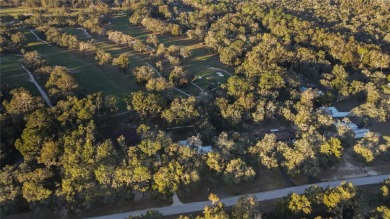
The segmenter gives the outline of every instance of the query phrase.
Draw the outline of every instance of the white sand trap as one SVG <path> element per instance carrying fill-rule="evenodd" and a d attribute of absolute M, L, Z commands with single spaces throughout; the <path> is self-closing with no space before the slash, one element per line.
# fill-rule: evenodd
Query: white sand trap
<path fill-rule="evenodd" d="M 198 79 L 202 79 L 202 76 L 199 76 Z"/>
<path fill-rule="evenodd" d="M 224 77 L 224 74 L 221 72 L 217 72 L 218 76 L 223 77 Z"/>

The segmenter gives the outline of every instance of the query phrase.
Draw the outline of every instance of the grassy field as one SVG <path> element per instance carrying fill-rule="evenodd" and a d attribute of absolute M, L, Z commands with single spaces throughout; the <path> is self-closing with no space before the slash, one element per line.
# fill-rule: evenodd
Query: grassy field
<path fill-rule="evenodd" d="M 0 16 L 3 15 L 10 15 L 14 17 L 21 14 L 32 14 L 33 10 L 44 9 L 48 11 L 44 13 L 43 16 L 52 16 L 58 14 L 58 12 L 62 9 L 58 8 L 50 8 L 34 7 L 36 8 L 28 7 L 13 7 L 1 6 L 0 9 Z M 77 15 L 77 12 L 83 9 L 71 9 L 70 11 L 70 15 L 75 16 L 73 15 Z"/>
<path fill-rule="evenodd" d="M 106 94 L 120 97 L 131 92 L 144 88 L 145 87 L 137 85 L 129 74 L 125 74 L 114 67 L 103 67 L 98 65 L 93 59 L 93 57 L 85 57 L 78 51 L 65 48 L 61 48 L 53 44 L 49 46 L 38 41 L 31 33 L 26 31 L 25 35 L 28 41 L 27 51 L 38 50 L 48 62 L 52 66 L 59 65 L 67 67 L 74 75 L 80 86 L 83 93 L 87 94 L 101 91 Z M 188 47 L 192 54 L 191 58 L 184 63 L 184 67 L 194 76 L 193 82 L 201 88 L 199 88 L 192 84 L 178 88 L 191 95 L 197 96 L 201 93 L 201 89 L 207 91 L 226 81 L 228 75 L 224 73 L 224 77 L 220 77 L 215 73 L 218 71 L 209 69 L 211 67 L 222 68 L 232 73 L 232 69 L 226 68 L 219 60 L 218 56 L 212 53 L 203 45 L 194 41 L 190 40 L 186 37 L 175 37 L 163 35 L 157 35 L 160 42 L 167 46 L 172 45 L 180 45 Z M 126 53 L 130 59 L 129 69 L 149 63 L 153 65 L 149 58 L 149 52 L 139 53 L 108 41 L 106 37 L 92 35 L 92 38 L 86 35 L 82 29 L 67 27 L 65 31 L 77 36 L 79 40 L 86 41 L 92 40 L 96 47 L 111 53 L 115 57 L 122 53 Z M 20 70 L 20 57 L 18 57 L 19 64 L 12 60 L 17 58 L 9 55 L 2 55 L 2 73 L 1 77 L 2 81 L 13 86 L 21 86 L 28 87 L 31 91 L 35 93 L 33 84 L 28 81 L 28 75 Z M 139 26 L 130 25 L 127 15 L 118 16 L 112 21 L 111 25 L 107 25 L 106 29 L 117 30 L 140 39 L 145 42 L 146 38 L 151 32 Z M 31 8 L 2 8 L 1 14 L 16 14 L 30 12 Z M 166 69 L 161 73 L 165 76 L 168 76 L 171 69 Z M 179 92 L 175 92 L 178 97 L 185 96 Z M 27 77 L 25 80 L 18 77 Z"/>
<path fill-rule="evenodd" d="M 64 48 L 60 48 L 52 44 L 50 46 L 37 41 L 35 37 L 30 32 L 26 32 L 26 37 L 28 42 L 26 50 L 29 51 L 37 50 L 51 66 L 59 65 L 67 67 L 74 76 L 80 85 L 82 93 L 88 94 L 102 91 L 106 94 L 120 97 L 133 91 L 141 89 L 143 87 L 138 86 L 130 77 L 117 69 L 113 67 L 104 67 L 100 66 L 94 61 L 92 57 L 84 57 L 79 51 L 71 50 Z"/>
<path fill-rule="evenodd" d="M 114 57 L 118 57 L 120 54 L 125 53 L 128 55 L 130 61 L 129 66 L 130 70 L 136 67 L 143 65 L 145 65 L 145 62 L 148 56 L 147 54 L 139 53 L 133 50 L 130 50 L 110 42 L 107 38 L 100 36 L 94 35 L 88 36 L 84 34 L 84 30 L 83 29 L 67 27 L 68 28 L 64 28 L 64 31 L 71 34 L 76 36 L 80 41 L 91 41 L 91 39 L 93 43 L 98 49 L 102 49 L 105 51 L 111 53 Z"/>
<path fill-rule="evenodd" d="M 233 69 L 226 66 L 219 61 L 218 55 L 210 52 L 206 47 L 206 46 L 192 40 L 185 36 L 177 37 L 172 37 L 172 36 L 157 34 L 160 43 L 163 43 L 166 47 L 171 45 L 186 46 L 190 50 L 192 55 L 190 59 L 184 62 L 184 67 L 195 77 L 193 82 L 204 89 L 208 87 L 213 86 L 212 81 L 206 77 L 202 77 L 202 75 L 207 74 L 208 71 L 217 72 L 213 70 L 209 70 L 210 67 L 223 69 L 229 72 L 233 72 Z M 117 16 L 111 23 L 107 28 L 108 29 L 120 31 L 131 36 L 136 37 L 145 42 L 148 35 L 153 33 L 144 28 L 130 24 L 127 16 Z M 199 92 L 199 89 L 190 84 L 187 88 L 181 88 L 181 89 L 194 95 Z M 215 85 L 216 87 L 219 81 L 220 82 L 224 83 L 229 75 L 224 73 L 225 76 L 224 79 L 212 76 L 216 80 Z M 164 75 L 168 75 L 168 72 L 163 72 Z"/>
<path fill-rule="evenodd" d="M 136 67 L 144 65 L 147 63 L 151 63 L 149 57 L 150 52 L 142 52 L 142 53 L 131 50 L 123 46 L 118 45 L 107 40 L 107 38 L 95 35 L 89 36 L 86 35 L 83 29 L 77 28 L 73 28 L 69 27 L 64 29 L 66 32 L 75 35 L 79 40 L 86 41 L 92 41 L 97 48 L 105 50 L 106 52 L 110 52 L 114 57 L 116 57 L 125 52 L 128 56 L 130 61 L 129 67 L 130 71 Z M 178 88 L 188 93 L 191 95 L 198 95 L 201 91 L 194 85 L 191 84 L 186 87 L 182 88 Z M 175 95 L 177 97 L 184 97 L 184 95 L 176 90 Z M 169 72 L 164 72 L 162 76 L 168 77 Z"/>
<path fill-rule="evenodd" d="M 1 6 L 0 9 L 0 15 L 4 15 L 7 14 L 13 16 L 17 16 L 15 15 L 31 12 L 31 8 L 21 8 L 7 7 Z"/>
<path fill-rule="evenodd" d="M 33 83 L 29 81 L 30 79 L 27 73 L 20 67 L 22 59 L 19 55 L 13 54 L 0 54 L 0 75 L 1 87 L 4 88 L 5 86 L 9 86 L 11 88 L 16 88 L 23 87 L 27 89 L 34 95 L 39 95 L 39 93 L 37 89 Z"/>
<path fill-rule="evenodd" d="M 216 86 L 227 81 L 229 75 L 225 73 L 218 70 L 212 69 L 205 69 L 207 70 L 199 71 L 198 74 L 194 78 L 193 82 L 197 84 L 199 86 L 206 91 L 213 89 Z"/>
<path fill-rule="evenodd" d="M 192 57 L 184 64 L 192 74 L 202 70 L 212 67 L 221 68 L 233 73 L 233 69 L 229 68 L 219 61 L 218 55 L 210 52 L 206 46 L 198 42 L 191 40 L 185 35 L 179 37 L 175 37 L 167 35 L 157 34 L 160 43 L 162 43 L 167 47 L 171 45 L 185 46 L 191 51 Z M 120 31 L 131 36 L 136 37 L 145 42 L 148 35 L 153 33 L 140 26 L 131 25 L 128 20 L 128 16 L 117 16 L 107 27 L 107 29 Z"/>

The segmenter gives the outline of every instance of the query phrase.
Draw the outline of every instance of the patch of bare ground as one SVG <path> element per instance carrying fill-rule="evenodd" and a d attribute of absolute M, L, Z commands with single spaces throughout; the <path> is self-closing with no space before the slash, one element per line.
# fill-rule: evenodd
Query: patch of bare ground
<path fill-rule="evenodd" d="M 361 104 L 363 103 L 355 100 L 348 100 L 346 101 L 342 101 L 334 104 L 334 108 L 335 107 L 340 111 L 350 111 L 354 108 L 360 105 Z"/>
<path fill-rule="evenodd" d="M 273 170 L 263 169 L 262 172 L 257 175 L 255 179 L 251 182 L 244 183 L 237 186 L 234 186 L 228 190 L 231 195 L 243 195 L 248 193 L 252 193 L 265 191 L 278 189 L 286 187 L 285 182 L 285 181 L 282 175 L 279 170 Z"/>
<path fill-rule="evenodd" d="M 375 122 L 367 124 L 365 128 L 369 128 L 370 130 L 374 132 L 379 133 L 383 136 L 390 136 L 390 119 L 385 122 Z"/>
<path fill-rule="evenodd" d="M 141 199 L 135 202 L 130 201 L 126 202 L 110 204 L 106 204 L 99 207 L 93 208 L 82 213 L 78 214 L 66 214 L 65 211 L 60 213 L 60 215 L 49 211 L 50 210 L 40 212 L 40 215 L 34 214 L 32 211 L 10 215 L 2 216 L 1 219 L 34 219 L 38 218 L 47 219 L 79 219 L 112 214 L 137 210 L 158 207 L 168 206 L 172 205 L 172 197 L 166 200 L 158 199 L 152 199 L 147 195 Z"/>
<path fill-rule="evenodd" d="M 201 187 L 197 190 L 191 193 L 184 194 L 178 193 L 181 202 L 186 203 L 202 201 L 208 200 L 208 196 L 212 193 L 217 194 L 219 198 L 223 198 L 235 195 L 241 195 L 258 192 L 278 189 L 286 187 L 285 181 L 279 170 L 263 170 L 262 173 L 258 174 L 255 179 L 251 182 L 244 183 L 230 187 L 228 187 L 220 183 L 216 185 L 208 183 L 203 183 Z"/>
<path fill-rule="evenodd" d="M 352 147 L 344 149 L 343 154 L 341 161 L 332 167 L 325 171 L 321 173 L 316 178 L 323 181 L 327 181 L 341 179 L 347 179 L 356 177 L 360 177 L 372 175 L 376 175 L 390 173 L 390 163 L 388 160 L 380 159 L 380 158 L 376 160 L 370 164 L 366 164 L 361 160 L 356 157 Z"/>
<path fill-rule="evenodd" d="M 309 182 L 308 177 L 304 176 L 301 176 L 297 177 L 290 177 L 291 182 L 292 182 L 297 186 L 302 185 L 309 184 Z"/>
<path fill-rule="evenodd" d="M 280 198 L 278 199 L 270 200 L 259 202 L 259 204 L 258 208 L 260 212 L 262 215 L 267 214 L 269 214 L 275 211 L 277 203 L 283 199 Z M 187 214 L 182 214 L 180 215 L 187 216 L 193 216 L 193 218 L 194 218 L 199 215 L 203 215 L 201 210 L 198 212 L 194 212 Z M 171 216 L 166 216 L 163 218 L 168 219 L 176 219 L 180 216 L 178 215 L 169 215 Z M 232 207 L 231 207 L 224 208 L 228 211 L 232 211 Z"/>
<path fill-rule="evenodd" d="M 223 198 L 228 197 L 231 195 L 220 185 L 216 185 L 206 182 L 202 183 L 202 185 L 198 188 L 192 192 L 186 193 L 182 193 L 178 192 L 177 194 L 179 198 L 182 203 L 187 203 L 203 201 L 208 200 L 210 193 L 213 193 L 218 195 L 218 197 Z"/>
<path fill-rule="evenodd" d="M 104 205 L 100 207 L 89 210 L 77 215 L 70 215 L 66 218 L 81 218 L 85 218 L 97 216 L 104 215 L 119 213 L 123 212 L 139 210 L 144 209 L 158 207 L 169 206 L 173 204 L 172 198 L 166 199 L 168 200 L 154 199 L 150 198 L 148 194 L 144 194 L 146 195 L 142 199 L 135 202 L 130 202 L 132 201 L 127 202 L 111 204 Z"/>

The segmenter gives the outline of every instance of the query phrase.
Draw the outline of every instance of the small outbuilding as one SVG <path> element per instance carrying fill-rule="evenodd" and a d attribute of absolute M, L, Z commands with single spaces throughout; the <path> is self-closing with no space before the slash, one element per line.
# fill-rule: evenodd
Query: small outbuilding
<path fill-rule="evenodd" d="M 355 133 L 354 138 L 361 138 L 365 137 L 366 133 L 370 131 L 369 129 L 357 129 L 359 130 L 355 130 L 354 133 L 354 135 Z"/>
<path fill-rule="evenodd" d="M 196 147 L 198 151 L 198 152 L 203 153 L 207 153 L 213 151 L 211 145 L 204 146 L 200 145 L 194 145 L 194 147 Z M 191 147 L 190 142 L 189 144 L 188 140 L 183 140 L 179 141 L 179 143 L 182 147 L 183 146 Z"/>

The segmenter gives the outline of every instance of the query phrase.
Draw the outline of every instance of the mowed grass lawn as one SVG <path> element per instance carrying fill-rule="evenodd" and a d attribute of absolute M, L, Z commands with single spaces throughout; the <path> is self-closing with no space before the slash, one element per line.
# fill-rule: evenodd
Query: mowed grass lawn
<path fill-rule="evenodd" d="M 197 84 L 199 86 L 206 91 L 209 90 L 213 89 L 216 86 L 222 83 L 226 83 L 226 82 L 229 77 L 230 76 L 225 73 L 214 69 L 205 69 L 207 70 L 200 71 L 194 78 L 193 82 Z"/>
<path fill-rule="evenodd" d="M 149 57 L 150 52 L 138 52 L 129 49 L 124 46 L 121 46 L 111 42 L 105 37 L 94 35 L 89 36 L 85 34 L 84 30 L 80 28 L 66 27 L 68 28 L 64 28 L 64 31 L 71 34 L 76 36 L 79 40 L 84 41 L 91 41 L 98 49 L 102 49 L 107 52 L 111 53 L 115 57 L 116 57 L 123 53 L 127 54 L 130 60 L 129 67 L 129 72 L 131 75 L 131 72 L 134 68 L 151 63 Z M 179 88 L 192 95 L 197 95 L 200 93 L 199 89 L 194 86 L 190 84 L 183 88 Z M 185 97 L 182 93 L 175 90 L 175 97 Z M 164 72 L 163 75 L 167 78 L 170 72 Z"/>
<path fill-rule="evenodd" d="M 67 27 L 62 29 L 64 30 L 64 31 L 71 34 L 76 36 L 80 41 L 92 41 L 92 42 L 98 49 L 102 49 L 107 52 L 111 53 L 114 57 L 118 57 L 121 53 L 126 53 L 129 58 L 130 64 L 129 62 L 129 67 L 130 71 L 134 68 L 140 66 L 145 65 L 145 61 L 147 61 L 148 55 L 149 54 L 139 53 L 133 50 L 131 50 L 123 46 L 121 46 L 111 42 L 105 37 L 100 36 L 91 34 L 90 36 L 86 35 L 83 29 L 71 27 Z"/>
<path fill-rule="evenodd" d="M 40 95 L 37 89 L 34 84 L 30 80 L 29 76 L 21 67 L 22 57 L 16 54 L 2 53 L 0 55 L 0 79 L 2 88 L 8 87 L 12 89 L 15 88 L 23 87 L 27 89 L 34 95 Z"/>
<path fill-rule="evenodd" d="M 184 35 L 179 37 L 175 37 L 166 35 L 157 34 L 160 43 L 162 43 L 167 47 L 171 45 L 186 46 L 191 52 L 191 57 L 186 61 L 183 64 L 186 70 L 190 72 L 194 77 L 194 79 L 203 74 L 207 70 L 211 67 L 223 69 L 229 72 L 233 73 L 233 68 L 228 67 L 221 63 L 217 54 L 211 52 L 206 46 L 194 41 L 189 39 L 188 37 Z M 116 16 L 114 20 L 107 27 L 107 29 L 120 31 L 131 36 L 136 37 L 145 42 L 148 35 L 153 33 L 140 26 L 131 25 L 128 20 L 128 16 L 120 15 L 122 16 Z M 195 86 L 195 90 L 189 84 L 189 88 L 181 88 L 186 91 L 194 90 L 198 93 L 199 91 Z M 168 72 L 162 72 L 166 75 L 168 75 Z M 195 79 L 193 83 L 198 83 Z M 225 74 L 226 78 L 230 76 Z M 201 83 L 206 83 L 205 81 Z"/>
<path fill-rule="evenodd" d="M 32 51 L 37 50 L 49 64 L 49 65 L 54 66 L 58 65 L 67 67 L 74 76 L 80 86 L 81 91 L 85 94 L 89 94 L 97 92 L 102 92 L 108 95 L 112 95 L 118 97 L 125 95 L 142 88 L 135 83 L 128 74 L 126 74 L 114 67 L 104 67 L 100 66 L 94 61 L 93 57 L 85 57 L 80 51 L 61 48 L 53 44 L 50 46 L 40 42 L 38 42 L 34 35 L 29 32 L 26 32 L 26 37 L 29 42 L 26 49 L 28 51 Z"/>
<path fill-rule="evenodd" d="M 49 16 L 58 15 L 59 11 L 64 10 L 61 8 L 55 8 L 35 7 L 23 7 L 25 6 L 18 7 L 0 6 L 0 15 L 10 15 L 14 17 L 18 16 L 16 15 L 27 14 L 33 14 L 33 10 L 39 10 L 43 9 L 47 11 L 42 15 L 45 16 Z M 71 10 L 70 8 L 70 13 L 67 15 L 76 16 L 78 12 L 79 11 L 84 9 L 82 9 L 72 8 Z"/>
<path fill-rule="evenodd" d="M 17 7 L 19 8 L 11 7 L 1 6 L 0 9 L 0 15 L 6 15 L 4 14 L 10 15 L 15 17 L 16 16 L 19 14 L 24 14 L 31 13 L 32 9 L 33 8 L 27 8 Z"/>

